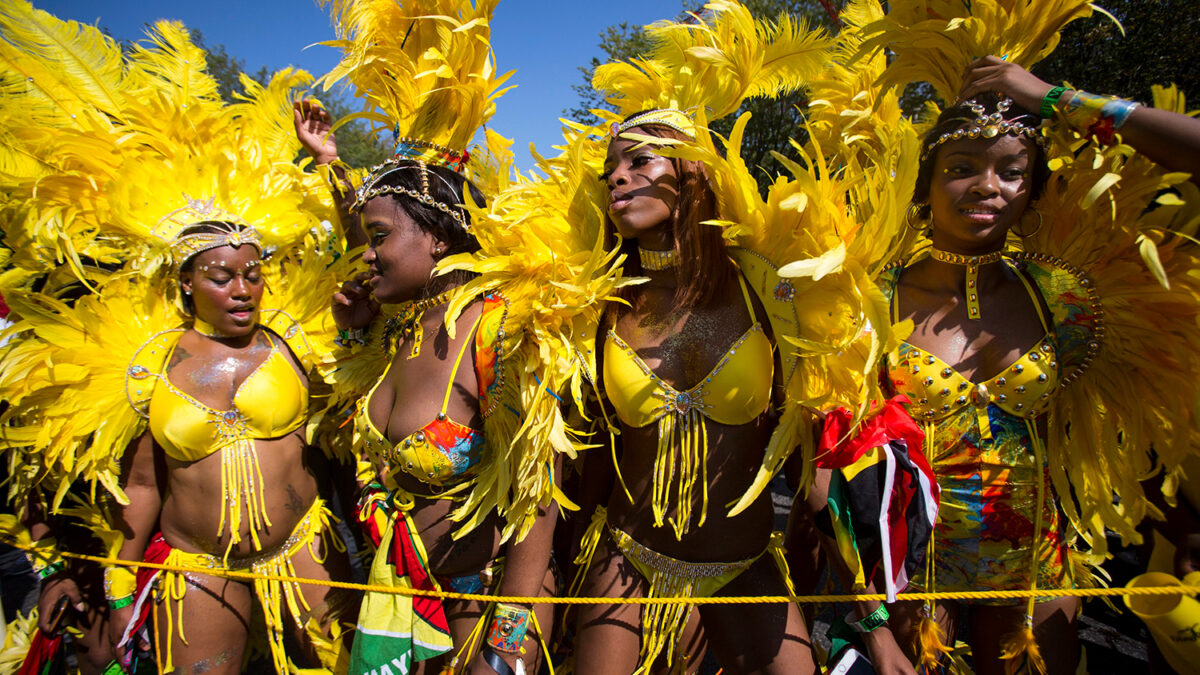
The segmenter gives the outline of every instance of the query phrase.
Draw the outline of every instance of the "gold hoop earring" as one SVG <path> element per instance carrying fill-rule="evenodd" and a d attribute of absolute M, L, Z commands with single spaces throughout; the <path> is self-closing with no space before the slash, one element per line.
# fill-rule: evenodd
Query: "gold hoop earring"
<path fill-rule="evenodd" d="M 922 204 L 911 203 L 906 211 L 905 222 L 908 227 L 919 232 L 923 231 L 928 226 L 923 221 L 920 215 L 920 210 L 926 206 Z"/>
<path fill-rule="evenodd" d="M 1015 225 L 1011 228 L 1013 232 L 1020 237 L 1025 238 L 1031 237 L 1037 234 L 1041 229 L 1044 223 L 1042 215 L 1038 209 L 1035 208 L 1031 210 L 1037 215 L 1037 226 L 1030 232 L 1021 232 Z"/>

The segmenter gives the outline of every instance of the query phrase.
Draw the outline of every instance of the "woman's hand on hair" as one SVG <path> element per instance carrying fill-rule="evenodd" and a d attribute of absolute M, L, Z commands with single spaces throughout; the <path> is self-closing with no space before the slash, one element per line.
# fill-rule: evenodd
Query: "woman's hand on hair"
<path fill-rule="evenodd" d="M 1031 112 L 1038 113 L 1043 99 L 1053 86 L 1043 81 L 1017 64 L 992 56 L 985 56 L 972 62 L 966 69 L 964 83 L 959 93 L 959 101 L 965 101 L 985 91 L 996 91 L 1010 98 L 1019 106 Z M 1061 100 L 1065 100 L 1069 96 L 1065 95 Z"/>
<path fill-rule="evenodd" d="M 339 328 L 349 329 L 362 328 L 368 326 L 379 312 L 380 304 L 371 296 L 371 289 L 367 282 L 368 273 L 364 272 L 357 275 L 351 280 L 344 283 L 340 291 L 333 294 L 332 311 L 335 322 Z"/>
<path fill-rule="evenodd" d="M 328 164 L 338 159 L 338 151 L 335 137 L 332 133 L 332 119 L 317 99 L 301 99 L 294 102 L 293 107 L 296 136 L 317 165 Z"/>

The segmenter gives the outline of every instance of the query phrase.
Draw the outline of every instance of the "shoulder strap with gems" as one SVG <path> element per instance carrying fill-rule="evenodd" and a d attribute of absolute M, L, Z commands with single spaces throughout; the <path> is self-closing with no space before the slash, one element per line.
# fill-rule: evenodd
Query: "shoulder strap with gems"
<path fill-rule="evenodd" d="M 171 329 L 154 334 L 137 350 L 126 368 L 125 389 L 130 406 L 143 417 L 148 418 L 149 414 L 148 407 L 156 385 L 156 378 L 162 375 L 166 360 L 172 348 L 186 329 Z"/>

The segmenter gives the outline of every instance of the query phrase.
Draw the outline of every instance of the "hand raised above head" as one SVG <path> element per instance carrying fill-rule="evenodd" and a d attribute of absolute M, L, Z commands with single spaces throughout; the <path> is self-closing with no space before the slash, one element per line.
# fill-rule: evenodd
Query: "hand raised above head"
<path fill-rule="evenodd" d="M 972 62 L 966 69 L 964 82 L 959 94 L 959 101 L 967 100 L 985 91 L 996 91 L 1010 98 L 1019 106 L 1036 114 L 1040 109 L 1042 100 L 1053 87 L 1018 65 L 995 56 L 985 56 Z"/>
<path fill-rule="evenodd" d="M 327 164 L 338 159 L 338 151 L 335 137 L 332 133 L 332 118 L 317 99 L 298 99 L 293 103 L 294 121 L 297 138 L 317 164 Z"/>

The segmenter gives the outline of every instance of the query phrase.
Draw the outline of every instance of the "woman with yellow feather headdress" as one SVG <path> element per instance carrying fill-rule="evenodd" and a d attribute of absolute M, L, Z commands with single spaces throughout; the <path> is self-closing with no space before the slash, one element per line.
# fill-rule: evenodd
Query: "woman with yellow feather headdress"
<path fill-rule="evenodd" d="M 1087 2 L 1016 3 L 982 0 L 971 2 L 890 2 L 888 14 L 862 26 L 861 56 L 871 59 L 884 44 L 897 55 L 878 80 L 885 90 L 915 80 L 928 80 L 947 101 L 959 101 L 942 112 L 909 162 L 919 166 L 907 223 L 929 233 L 929 249 L 905 252 L 878 278 L 895 322 L 911 322 L 911 334 L 887 355 L 883 382 L 923 429 L 923 450 L 940 487 L 942 504 L 922 568 L 910 583 L 924 592 L 1063 589 L 1095 583 L 1085 564 L 1098 564 L 1106 555 L 1106 527 L 1135 542 L 1137 522 L 1155 511 L 1138 482 L 1162 467 L 1172 483 L 1196 440 L 1191 414 L 1200 375 L 1193 326 L 1200 312 L 1192 269 L 1198 261 L 1170 232 L 1192 233 L 1197 192 L 1184 175 L 1158 168 L 1113 134 L 1128 124 L 1128 140 L 1152 158 L 1163 141 L 1198 146 L 1197 123 L 1122 101 L 1049 86 L 1023 71 L 1051 50 L 1063 25 L 1092 11 Z M 1049 596 L 1013 601 L 861 603 L 857 622 L 877 670 L 912 673 L 909 660 L 929 669 L 938 667 L 946 635 L 953 639 L 961 605 L 970 604 L 970 646 L 976 672 L 1074 672 L 1081 666 L 1076 627 L 1079 600 Z M 1055 118 L 1046 136 L 1040 129 L 1042 118 Z"/>
<path fill-rule="evenodd" d="M 329 208 L 306 201 L 304 174 L 291 162 L 298 148 L 287 127 L 290 90 L 309 79 L 303 72 L 281 71 L 264 87 L 245 79 L 246 98 L 233 105 L 222 104 L 202 54 L 179 24 L 163 22 L 128 53 L 95 28 L 62 21 L 18 1 L 0 12 L 0 63 L 6 88 L 3 128 L 17 150 L 6 156 L 5 195 L 22 206 L 3 222 L 7 242 L 19 242 L 3 294 L 19 316 L 0 369 L 0 398 L 10 402 L 2 443 L 13 458 L 12 496 L 59 513 L 69 492 L 81 488 L 111 505 L 115 520 L 98 532 L 111 557 L 159 562 L 212 572 L 138 572 L 115 564 L 103 572 L 112 644 L 126 666 L 144 635 L 137 626 L 149 620 L 160 672 L 183 669 L 236 672 L 245 667 L 253 604 L 263 610 L 271 662 L 279 673 L 301 668 L 333 671 L 344 659 L 334 593 L 277 577 L 344 578 L 349 574 L 348 558 L 318 491 L 318 458 L 309 451 L 305 437 L 312 342 L 323 329 L 329 285 L 316 213 Z M 38 280 L 75 275 L 84 296 L 65 295 Z M 222 577 L 226 569 L 263 575 L 251 584 Z M 300 647 L 285 653 L 284 638 Z"/>
<path fill-rule="evenodd" d="M 353 423 L 344 425 L 360 461 L 359 520 L 377 548 L 370 572 L 371 583 L 396 587 L 529 597 L 554 592 L 555 583 L 548 561 L 560 494 L 556 485 L 560 454 L 573 455 L 577 444 L 562 418 L 558 395 L 572 379 L 580 379 L 574 336 L 583 316 L 607 294 L 605 255 L 559 256 L 553 236 L 532 217 L 517 229 L 499 217 L 517 198 L 485 204 L 509 182 L 512 160 L 505 140 L 489 132 L 486 149 L 465 150 L 480 126 L 490 117 L 506 76 L 494 72 L 489 42 L 494 1 L 435 0 L 411 3 L 339 0 L 331 3 L 344 60 L 322 80 L 328 87 L 345 77 L 366 101 L 362 117 L 395 130 L 396 156 L 370 170 L 354 193 L 351 209 L 369 235 L 362 259 L 369 271 L 346 283 L 333 302 L 344 348 L 330 363 L 336 406 L 348 407 Z M 549 605 L 504 604 L 368 593 L 361 611 L 351 664 L 352 671 L 428 672 L 442 664 L 445 672 L 533 672 L 546 657 L 543 648 L 552 619 Z M 327 141 L 318 135 L 329 126 L 325 115 L 309 103 L 297 111 L 298 131 L 320 160 L 334 160 Z"/>
<path fill-rule="evenodd" d="M 593 82 L 619 110 L 601 129 L 576 134 L 569 152 L 585 154 L 601 175 L 580 178 L 610 244 L 625 254 L 625 273 L 647 281 L 622 293 L 623 303 L 611 303 L 598 331 L 596 386 L 612 438 L 612 453 L 595 451 L 585 458 L 588 487 L 584 507 L 596 507 L 579 559 L 581 594 L 678 598 L 677 605 L 586 605 L 577 618 L 576 672 L 654 672 L 661 668 L 692 668 L 680 637 L 693 609 L 687 598 L 729 595 L 785 595 L 791 590 L 779 536 L 773 533 L 772 502 L 763 489 L 811 430 L 807 405 L 831 394 L 816 362 L 859 333 L 874 306 L 861 288 L 865 273 L 810 273 L 811 279 L 784 280 L 777 271 L 782 262 L 829 253 L 839 244 L 803 237 L 796 205 L 808 195 L 778 193 L 765 201 L 738 152 L 747 119 L 741 118 L 719 152 L 705 121 L 732 114 L 747 96 L 773 96 L 819 77 L 831 41 L 788 16 L 761 22 L 735 2 L 713 2 L 687 22 L 660 22 L 647 29 L 654 48 L 643 59 L 600 67 Z M 704 604 L 697 611 L 718 662 L 740 672 L 816 672 L 803 620 L 796 606 Z M 841 220 L 845 199 L 827 204 L 827 216 Z M 792 461 L 794 482 L 805 469 Z M 823 305 L 819 317 L 813 299 L 837 303 Z"/>

